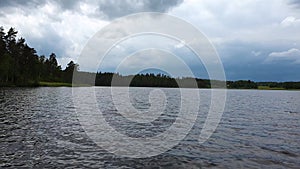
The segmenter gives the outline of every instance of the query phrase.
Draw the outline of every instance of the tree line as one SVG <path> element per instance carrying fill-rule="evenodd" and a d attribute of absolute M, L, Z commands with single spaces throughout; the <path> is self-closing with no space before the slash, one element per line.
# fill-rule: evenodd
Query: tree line
<path fill-rule="evenodd" d="M 0 26 L 0 86 L 9 86 L 14 85 L 21 86 L 38 85 L 38 81 L 59 82 L 71 82 L 73 70 L 78 66 L 72 60 L 64 70 L 58 64 L 55 53 L 51 53 L 48 59 L 45 55 L 38 56 L 36 50 L 30 47 L 22 37 L 17 39 L 18 32 L 14 28 L 10 28 L 7 32 L 4 32 L 4 28 Z"/>
<path fill-rule="evenodd" d="M 300 82 L 257 82 L 257 85 L 260 86 L 265 86 L 270 88 L 274 88 L 281 89 L 279 88 L 288 89 L 300 89 Z"/>
<path fill-rule="evenodd" d="M 224 82 L 215 80 L 203 79 L 196 79 L 187 77 L 183 78 L 175 78 L 162 74 L 158 74 L 150 73 L 134 75 L 123 76 L 117 73 L 103 72 L 105 73 L 99 72 L 95 73 L 79 71 L 79 65 L 71 61 L 69 62 L 63 71 L 61 67 L 58 63 L 56 54 L 52 53 L 47 57 L 43 55 L 39 56 L 34 48 L 30 48 L 23 37 L 17 39 L 18 31 L 11 27 L 6 33 L 3 27 L 0 27 L 0 86 L 39 86 L 39 82 L 57 82 L 72 83 L 74 70 L 80 77 L 76 83 L 81 84 L 85 84 L 90 81 L 89 85 L 104 86 L 122 86 L 145 87 L 195 87 L 192 82 L 196 82 L 197 88 L 211 88 L 211 81 L 218 86 L 223 87 Z M 256 89 L 260 86 L 263 86 L 271 88 L 300 89 L 300 82 L 255 82 L 248 80 L 240 80 L 236 81 L 226 81 L 226 88 L 243 89 Z M 115 83 L 112 84 L 113 77 Z"/>

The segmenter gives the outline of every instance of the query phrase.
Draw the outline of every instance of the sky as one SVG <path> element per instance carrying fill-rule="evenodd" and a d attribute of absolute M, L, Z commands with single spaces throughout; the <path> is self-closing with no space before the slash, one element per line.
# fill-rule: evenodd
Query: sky
<path fill-rule="evenodd" d="M 159 12 L 166 13 L 184 20 L 193 25 L 207 37 L 215 48 L 222 62 L 228 80 L 250 79 L 256 81 L 300 81 L 300 0 L 294 0 L 178 0 L 81 0 L 0 0 L 0 25 L 7 30 L 12 27 L 19 31 L 19 35 L 25 38 L 27 43 L 36 49 L 38 54 L 49 56 L 52 52 L 56 53 L 59 63 L 64 67 L 71 60 L 76 61 L 87 43 L 98 31 L 120 17 L 140 12 Z M 148 59 L 150 64 L 168 67 L 180 76 L 184 76 L 178 67 L 169 65 L 176 64 L 174 59 L 170 59 L 171 55 L 167 52 L 148 52 L 143 51 L 139 54 L 129 53 L 135 50 L 140 50 L 144 48 L 165 46 L 163 50 L 170 50 L 181 57 L 193 71 L 196 76 L 206 78 L 207 74 L 201 63 L 195 62 L 192 52 L 185 48 L 183 43 L 174 42 L 163 37 L 151 36 L 143 36 L 130 39 L 119 44 L 104 60 L 98 70 L 105 71 L 113 71 L 120 61 L 119 55 L 127 51 L 131 59 L 125 61 L 120 73 L 129 75 L 133 70 L 134 65 L 138 65 Z M 81 67 L 81 70 L 89 71 L 89 67 Z M 167 53 L 165 57 L 153 56 L 162 54 Z"/>

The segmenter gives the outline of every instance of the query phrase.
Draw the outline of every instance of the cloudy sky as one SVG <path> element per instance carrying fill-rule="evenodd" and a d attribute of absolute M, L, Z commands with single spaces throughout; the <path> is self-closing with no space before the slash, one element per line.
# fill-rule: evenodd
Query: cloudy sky
<path fill-rule="evenodd" d="M 38 54 L 48 56 L 52 52 L 56 53 L 59 61 L 63 67 L 71 60 L 77 60 L 82 50 L 93 35 L 119 17 L 139 12 L 163 12 L 181 18 L 192 24 L 204 34 L 215 47 L 223 63 L 227 79 L 231 80 L 244 79 L 249 79 L 257 81 L 300 81 L 300 1 L 296 0 L 184 0 L 111 0 L 88 1 L 65 0 L 0 0 L 0 25 L 7 29 L 14 26 L 19 32 L 20 36 L 24 37 L 29 45 L 37 50 Z M 188 64 L 196 75 L 200 77 L 206 77 L 202 65 L 195 65 L 193 61 L 188 61 L 193 56 L 179 44 L 162 38 L 155 41 L 160 45 L 173 45 L 174 49 L 166 48 L 171 50 L 188 62 Z M 116 50 L 122 47 L 128 49 L 138 46 L 140 50 L 145 47 L 157 37 L 135 38 L 116 46 Z M 113 71 L 114 64 L 118 64 L 118 57 L 113 51 L 99 69 L 103 71 Z M 150 63 L 160 65 L 171 65 L 170 57 L 160 57 L 154 56 Z M 125 61 L 128 66 L 128 71 L 125 66 L 121 73 L 125 74 L 130 72 L 130 67 L 134 67 L 138 60 L 139 55 L 131 56 L 134 62 Z M 179 68 L 177 74 L 181 76 Z M 151 58 L 151 52 L 147 57 Z M 162 52 L 152 52 L 156 54 Z"/>

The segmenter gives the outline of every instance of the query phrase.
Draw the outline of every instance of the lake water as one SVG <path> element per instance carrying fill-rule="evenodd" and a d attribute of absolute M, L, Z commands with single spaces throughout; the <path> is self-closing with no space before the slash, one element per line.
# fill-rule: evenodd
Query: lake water
<path fill-rule="evenodd" d="M 159 155 L 146 158 L 137 158 L 121 157 L 107 151 L 94 143 L 81 126 L 75 111 L 78 105 L 74 105 L 72 95 L 72 88 L 44 88 L 0 88 L 0 167 L 17 168 L 130 168 L 259 168 L 300 168 L 300 91 L 229 90 L 228 90 L 225 110 L 217 128 L 211 137 L 201 145 L 198 140 L 210 102 L 210 90 L 196 89 L 185 89 L 200 93 L 201 99 L 199 115 L 193 127 L 185 138 L 177 145 L 171 149 Z M 96 87 L 94 88 L 81 88 L 84 97 L 84 91 L 95 90 L 98 106 L 102 111 L 104 116 L 116 130 L 132 137 L 152 137 L 167 130 L 174 122 L 180 106 L 180 96 L 179 89 L 162 89 L 167 98 L 165 112 L 150 124 L 132 123 L 115 111 L 110 95 L 110 87 Z M 130 88 L 130 101 L 137 110 L 147 110 L 151 105 L 147 96 L 153 90 L 159 88 Z"/>

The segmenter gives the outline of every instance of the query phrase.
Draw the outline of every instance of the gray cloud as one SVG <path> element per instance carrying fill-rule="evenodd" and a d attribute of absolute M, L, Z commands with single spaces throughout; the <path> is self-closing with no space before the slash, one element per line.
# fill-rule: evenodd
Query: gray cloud
<path fill-rule="evenodd" d="M 139 12 L 166 12 L 173 7 L 177 6 L 183 2 L 183 0 L 102 0 L 97 2 L 89 1 L 80 1 L 90 5 L 92 3 L 97 6 L 97 10 L 94 15 L 96 16 L 100 16 L 104 19 L 109 20 L 126 15 Z M 45 5 L 47 3 L 54 3 L 59 9 L 63 11 L 67 10 L 71 10 L 75 12 L 80 12 L 79 4 L 80 0 L 52 0 L 54 1 L 46 0 L 29 0 L 25 1 L 19 0 L 0 0 L 0 8 L 15 7 L 21 9 L 25 11 L 29 9 L 34 8 Z"/>
<path fill-rule="evenodd" d="M 290 4 L 294 6 L 295 7 L 300 8 L 300 0 L 290 0 Z"/>
<path fill-rule="evenodd" d="M 101 0 L 99 4 L 99 12 L 105 15 L 107 17 L 104 19 L 113 19 L 122 16 L 134 13 L 141 12 L 166 12 L 173 7 L 177 6 L 178 5 L 184 1 L 182 0 Z"/>
<path fill-rule="evenodd" d="M 7 7 L 23 7 L 25 8 L 30 7 L 32 8 L 44 5 L 45 4 L 48 2 L 53 2 L 55 3 L 63 9 L 72 9 L 77 5 L 79 1 L 77 0 L 42 0 L 25 0 L 27 1 L 21 0 L 1 0 L 0 3 L 0 8 Z"/>
<path fill-rule="evenodd" d="M 0 3 L 0 8 L 14 7 L 21 8 L 26 8 L 30 7 L 31 8 L 35 8 L 46 3 L 46 0 L 29 0 L 25 1 L 21 0 L 1 0 Z"/>
<path fill-rule="evenodd" d="M 75 9 L 78 5 L 79 4 L 79 0 L 55 0 L 55 2 L 61 7 L 59 8 L 70 10 Z"/>

